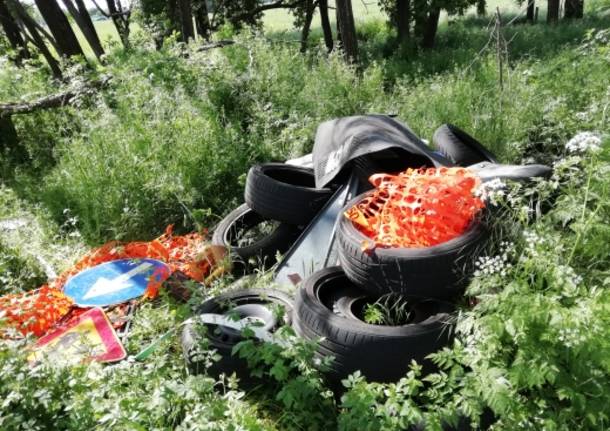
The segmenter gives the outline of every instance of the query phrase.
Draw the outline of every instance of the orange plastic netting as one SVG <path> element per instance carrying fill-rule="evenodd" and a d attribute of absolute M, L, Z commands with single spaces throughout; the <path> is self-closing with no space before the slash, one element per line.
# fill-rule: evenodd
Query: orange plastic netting
<path fill-rule="evenodd" d="M 445 242 L 462 234 L 480 210 L 485 205 L 474 193 L 481 180 L 472 172 L 463 168 L 443 168 L 409 169 L 396 175 L 382 174 L 374 174 L 368 180 L 377 188 L 361 201 L 345 212 L 345 216 L 353 222 L 356 228 L 373 241 L 363 243 L 363 249 L 371 249 L 375 247 L 427 247 Z"/>
<path fill-rule="evenodd" d="M 215 276 L 223 272 L 225 268 L 221 264 L 226 254 L 226 250 L 221 247 L 210 245 L 205 242 L 205 236 L 198 233 L 192 233 L 181 236 L 173 236 L 173 226 L 168 226 L 165 233 L 158 238 L 148 242 L 137 242 L 123 243 L 116 241 L 107 243 L 87 254 L 68 270 L 63 273 L 49 285 L 54 288 L 60 290 L 69 278 L 86 269 L 107 262 L 120 259 L 135 258 L 149 258 L 161 260 L 170 267 L 171 272 L 180 271 L 196 281 L 206 282 L 208 276 Z M 147 289 L 145 297 L 155 297 L 161 282 L 152 282 Z"/>
<path fill-rule="evenodd" d="M 157 239 L 147 242 L 138 242 L 122 243 L 113 241 L 91 251 L 52 282 L 34 291 L 0 297 L 0 336 L 7 333 L 6 328 L 13 328 L 25 335 L 31 333 L 37 336 L 43 335 L 71 310 L 72 301 L 62 293 L 63 287 L 69 278 L 84 270 L 113 260 L 133 258 L 149 258 L 161 260 L 169 266 L 170 274 L 165 274 L 161 277 L 151 277 L 143 298 L 155 298 L 163 282 L 172 272 L 180 271 L 192 279 L 206 284 L 226 272 L 226 248 L 205 243 L 205 236 L 198 233 L 192 233 L 182 236 L 174 236 L 172 226 L 168 226 L 165 233 Z"/>
<path fill-rule="evenodd" d="M 6 321 L 5 326 L 19 331 L 24 335 L 31 333 L 38 337 L 43 335 L 62 317 L 67 314 L 73 304 L 72 300 L 56 289 L 49 288 L 48 286 L 44 286 L 38 289 L 20 294 L 7 295 L 0 298 L 0 318 Z"/>

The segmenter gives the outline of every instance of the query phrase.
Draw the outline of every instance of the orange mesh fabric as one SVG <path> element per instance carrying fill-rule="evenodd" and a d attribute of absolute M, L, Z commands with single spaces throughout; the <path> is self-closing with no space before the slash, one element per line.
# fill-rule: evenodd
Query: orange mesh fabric
<path fill-rule="evenodd" d="M 383 247 L 426 247 L 436 245 L 452 239 L 463 233 L 484 204 L 474 193 L 480 182 L 479 178 L 469 170 L 462 168 L 443 168 L 409 169 L 396 175 L 376 174 L 368 179 L 376 188 L 371 194 L 345 212 L 345 216 L 353 222 L 356 228 L 372 240 L 363 244 L 363 249 L 370 249 L 376 246 Z"/>
<path fill-rule="evenodd" d="M 150 258 L 159 260 L 169 265 L 169 272 L 164 268 L 160 269 L 164 274 L 153 274 L 144 294 L 144 298 L 155 298 L 163 282 L 175 271 L 180 271 L 195 280 L 206 284 L 225 273 L 228 268 L 224 266 L 226 251 L 223 247 L 211 245 L 205 242 L 205 235 L 193 233 L 182 236 L 173 235 L 172 226 L 168 226 L 165 233 L 157 239 L 147 242 L 138 242 L 122 243 L 115 241 L 103 245 L 89 252 L 70 268 L 53 281 L 37 290 L 23 294 L 0 297 L 0 323 L 5 327 L 16 328 L 24 334 L 31 333 L 37 336 L 42 336 L 70 311 L 73 302 L 62 293 L 63 287 L 68 279 L 84 270 L 113 260 L 133 258 Z M 0 330 L 0 337 L 6 332 Z M 73 311 L 78 314 L 78 310 Z"/>
<path fill-rule="evenodd" d="M 12 328 L 19 331 L 24 335 L 31 333 L 38 337 L 43 335 L 61 318 L 68 313 L 72 305 L 72 301 L 60 291 L 49 287 L 45 285 L 38 289 L 20 294 L 7 295 L 0 298 L 0 318 L 3 328 L 0 328 L 0 336 L 5 332 L 7 328 Z"/>
<path fill-rule="evenodd" d="M 147 242 L 138 242 L 122 243 L 114 241 L 105 244 L 98 248 L 91 251 L 51 283 L 52 287 L 61 290 L 69 278 L 86 269 L 114 260 L 132 258 L 150 258 L 159 260 L 167 264 L 172 272 L 179 270 L 195 280 L 201 282 L 211 282 L 210 276 L 216 276 L 224 273 L 226 269 L 222 265 L 226 250 L 221 247 L 209 245 L 205 240 L 205 236 L 198 233 L 192 233 L 182 236 L 173 235 L 173 226 L 167 226 L 166 232 L 157 239 Z M 144 296 L 153 299 L 157 294 L 161 284 L 170 274 L 163 274 L 163 277 L 151 277 L 152 280 L 160 279 L 160 281 L 151 281 Z"/>

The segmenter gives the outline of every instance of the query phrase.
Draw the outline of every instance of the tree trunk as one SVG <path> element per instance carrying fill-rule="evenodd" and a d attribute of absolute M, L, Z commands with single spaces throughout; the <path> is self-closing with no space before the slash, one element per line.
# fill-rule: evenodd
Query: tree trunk
<path fill-rule="evenodd" d="M 424 28 L 421 44 L 422 47 L 428 49 L 434 46 L 436 34 L 438 29 L 438 25 L 440 16 L 440 7 L 434 7 L 429 13 L 427 19 L 425 29 Z"/>
<path fill-rule="evenodd" d="M 333 36 L 328 13 L 328 0 L 319 0 L 318 6 L 320 14 L 321 25 L 323 32 L 325 44 L 329 52 L 331 52 L 333 48 Z"/>
<path fill-rule="evenodd" d="M 575 17 L 580 19 L 584 17 L 584 0 L 579 0 L 578 2 L 578 6 L 577 10 L 576 15 Z"/>
<path fill-rule="evenodd" d="M 169 36 L 172 31 L 180 31 L 181 26 L 180 19 L 179 4 L 177 3 L 181 0 L 168 0 L 168 7 L 167 12 L 169 23 L 170 28 L 165 35 L 165 37 Z"/>
<path fill-rule="evenodd" d="M 36 20 L 30 18 L 30 21 L 44 40 L 44 37 L 50 43 L 57 53 L 61 52 L 60 51 L 59 47 L 53 36 L 47 31 L 45 27 Z M 19 4 L 18 8 L 19 7 L 22 11 L 22 15 L 29 17 L 29 13 L 21 6 L 18 1 L 11 0 L 13 1 L 13 7 L 16 11 L 15 4 Z"/>
<path fill-rule="evenodd" d="M 191 0 L 178 0 L 180 24 L 182 39 L 185 43 L 188 43 L 190 39 L 194 39 L 194 31 L 192 13 L 192 9 Z"/>
<path fill-rule="evenodd" d="M 23 37 L 18 26 L 10 12 L 4 0 L 0 0 L 0 24 L 2 27 L 12 48 L 16 53 L 16 59 L 18 64 L 24 59 L 30 56 L 27 46 L 27 43 Z"/>
<path fill-rule="evenodd" d="M 356 63 L 358 59 L 358 50 L 355 26 L 351 0 L 336 0 L 337 15 L 337 19 L 341 35 L 341 43 L 347 60 L 350 62 Z"/>
<path fill-rule="evenodd" d="M 535 20 L 535 0 L 529 0 L 529 2 L 527 6 L 527 12 L 526 17 L 527 21 L 531 24 L 533 24 Z"/>
<path fill-rule="evenodd" d="M 120 0 L 115 0 L 118 1 L 118 7 L 114 0 L 108 0 L 106 1 L 109 14 L 114 24 L 118 34 L 125 49 L 128 49 L 129 47 L 130 22 L 131 10 L 123 10 Z"/>
<path fill-rule="evenodd" d="M 211 31 L 210 24 L 209 15 L 207 5 L 207 0 L 195 0 L 194 7 L 194 11 L 195 21 L 197 29 L 197 33 L 206 40 L 209 40 Z"/>
<path fill-rule="evenodd" d="M 396 8 L 396 23 L 398 36 L 400 43 L 406 43 L 410 38 L 410 27 L 411 15 L 410 0 L 397 0 Z"/>
<path fill-rule="evenodd" d="M 110 82 L 110 78 L 105 78 L 100 80 L 82 82 L 78 87 L 58 93 L 41 97 L 35 100 L 28 102 L 22 102 L 0 103 L 0 118 L 6 118 L 14 115 L 30 113 L 39 110 L 55 108 L 66 106 L 75 102 L 80 95 L 85 95 L 91 92 L 105 87 Z"/>
<path fill-rule="evenodd" d="M 28 157 L 27 151 L 19 142 L 18 136 L 13 122 L 11 116 L 6 116 L 4 117 L 0 116 L 0 153 L 5 160 L 10 164 L 18 164 L 26 162 Z"/>
<path fill-rule="evenodd" d="M 307 48 L 308 37 L 310 32 L 311 25 L 313 18 L 315 10 L 316 4 L 311 0 L 306 0 L 305 9 L 306 7 L 305 17 L 301 34 L 301 52 L 306 52 Z"/>
<path fill-rule="evenodd" d="M 560 0 L 548 0 L 547 19 L 547 23 L 551 23 L 554 24 L 558 22 L 559 18 L 559 12 Z"/>
<path fill-rule="evenodd" d="M 11 116 L 0 116 L 0 154 L 15 147 L 17 143 L 17 136 L 16 132 Z"/>
<path fill-rule="evenodd" d="M 486 15 L 486 0 L 478 0 L 476 4 L 477 15 L 481 17 Z"/>
<path fill-rule="evenodd" d="M 341 25 L 340 22 L 340 18 L 341 18 L 335 5 L 335 20 L 336 32 L 336 36 L 337 44 L 340 45 L 342 44 Z"/>
<path fill-rule="evenodd" d="M 99 59 L 104 53 L 101 43 L 90 16 L 82 0 L 75 0 L 76 5 L 70 0 L 62 0 L 66 8 L 72 16 L 82 32 L 97 58 Z"/>
<path fill-rule="evenodd" d="M 82 49 L 68 20 L 55 0 L 34 0 L 42 16 L 58 45 L 61 55 L 68 57 L 79 55 L 84 56 Z"/>
<path fill-rule="evenodd" d="M 417 40 L 418 44 L 421 44 L 421 40 L 425 31 L 428 16 L 428 12 L 429 8 L 427 4 L 426 0 L 412 0 L 412 12 L 414 24 L 413 25 L 413 37 Z"/>
<path fill-rule="evenodd" d="M 62 73 L 58 61 L 53 57 L 48 48 L 45 41 L 38 31 L 38 27 L 33 18 L 31 18 L 25 9 L 18 0 L 9 0 L 11 6 L 23 25 L 29 33 L 32 42 L 40 51 L 49 65 L 53 74 L 57 78 L 62 78 Z"/>
<path fill-rule="evenodd" d="M 568 19 L 574 19 L 583 18 L 584 12 L 584 0 L 565 0 L 565 12 L 564 17 Z"/>

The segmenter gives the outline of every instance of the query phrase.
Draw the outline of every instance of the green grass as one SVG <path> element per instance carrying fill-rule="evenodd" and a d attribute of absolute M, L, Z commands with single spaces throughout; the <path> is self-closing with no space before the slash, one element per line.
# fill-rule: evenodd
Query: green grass
<path fill-rule="evenodd" d="M 426 53 L 392 51 L 391 35 L 382 21 L 371 21 L 360 28 L 363 70 L 357 71 L 344 65 L 337 53 L 328 58 L 314 48 L 310 56 L 302 56 L 292 44 L 244 40 L 252 55 L 252 69 L 244 76 L 251 60 L 247 50 L 240 45 L 209 53 L 197 54 L 188 62 L 170 48 L 158 53 L 140 49 L 129 55 L 116 50 L 105 69 L 115 77 L 112 89 L 87 105 L 16 118 L 16 126 L 31 160 L 16 170 L 9 164 L 3 165 L 6 179 L 23 198 L 45 205 L 57 222 L 62 223 L 65 208 L 79 215 L 79 226 L 85 238 L 93 243 L 112 238 L 134 238 L 159 234 L 169 222 L 189 230 L 200 223 L 211 224 L 239 200 L 246 168 L 255 161 L 289 158 L 310 150 L 316 125 L 327 118 L 365 112 L 396 112 L 422 136 L 429 139 L 438 125 L 450 121 L 468 130 L 500 154 L 504 160 L 514 160 L 519 156 L 511 142 L 534 146 L 556 138 L 565 139 L 586 125 L 593 126 L 598 117 L 577 120 L 575 116 L 606 90 L 608 79 L 603 62 L 582 58 L 574 51 L 591 27 L 604 26 L 604 20 L 591 20 L 553 28 L 545 25 L 513 27 L 506 32 L 511 39 L 511 70 L 504 92 L 499 89 L 498 74 L 493 51 L 473 60 L 489 37 L 480 21 L 469 19 L 441 29 L 438 48 Z M 45 87 L 44 77 L 35 73 L 32 79 L 13 80 L 14 74 L 9 68 L 0 78 L 6 101 Z M 572 65 L 576 61 L 590 73 L 581 74 Z M 548 113 L 549 106 L 557 106 L 557 119 Z"/>
<path fill-rule="evenodd" d="M 289 11 L 282 9 L 266 11 L 263 20 L 264 27 L 266 31 L 274 32 L 285 31 L 290 31 L 294 29 L 294 21 L 293 16 Z M 373 19 L 380 19 L 384 17 L 383 13 L 376 2 L 362 1 L 353 1 L 353 11 L 356 22 L 361 23 Z M 312 29 L 320 29 L 320 22 L 319 13 L 316 12 L 312 25 Z M 334 2 L 330 1 L 328 6 L 332 8 L 328 11 L 334 27 Z"/>
<path fill-rule="evenodd" d="M 113 45 L 119 44 L 120 42 L 119 36 L 113 23 L 109 18 L 108 20 L 95 21 L 94 24 L 96 30 L 103 47 L 107 49 Z M 91 59 L 94 59 L 94 54 L 85 37 L 78 27 L 79 26 L 73 25 L 73 28 L 79 41 L 81 46 L 85 52 L 86 56 Z M 135 22 L 131 22 L 131 30 L 132 34 L 140 31 L 140 26 Z"/>
<path fill-rule="evenodd" d="M 33 288 L 45 277 L 39 256 L 59 272 L 87 248 L 112 239 L 151 239 L 173 222 L 181 232 L 212 225 L 241 201 L 246 172 L 253 163 L 295 157 L 311 150 L 317 124 L 332 117 L 373 112 L 393 112 L 427 140 L 441 123 L 451 122 L 471 133 L 507 162 L 542 162 L 556 165 L 556 175 L 548 181 L 508 189 L 497 228 L 510 243 L 506 259 L 512 267 L 475 278 L 468 293 L 477 299 L 462 308 L 457 322 L 461 342 L 435 357 L 443 372 L 427 378 L 425 388 L 416 368 L 398 385 L 374 385 L 352 377 L 344 398 L 335 404 L 312 367 L 311 346 L 296 344 L 286 350 L 248 345 L 244 350 L 269 384 L 244 394 L 232 382 L 185 374 L 178 337 L 165 342 L 149 362 L 105 367 L 93 364 L 63 370 L 52 366 L 30 369 L 20 352 L 24 345 L 0 343 L 0 428 L 21 429 L 31 422 L 42 429 L 166 429 L 206 427 L 216 429 L 403 429 L 425 417 L 429 425 L 455 420 L 457 411 L 475 421 L 485 408 L 497 415 L 497 429 L 605 429 L 610 390 L 607 377 L 610 370 L 608 274 L 610 141 L 606 138 L 601 153 L 576 156 L 567 153 L 565 143 L 581 130 L 609 134 L 610 36 L 589 32 L 608 28 L 608 17 L 593 17 L 556 27 L 520 25 L 505 30 L 511 41 L 505 87 L 500 89 L 494 51 L 476 56 L 489 37 L 483 21 L 469 17 L 441 28 L 437 47 L 432 51 L 395 50 L 392 34 L 381 19 L 370 19 L 358 26 L 363 63 L 358 68 L 346 65 L 339 52 L 329 55 L 315 45 L 303 56 L 296 45 L 245 35 L 232 35 L 240 44 L 199 53 L 194 45 L 188 54 L 170 43 L 158 52 L 138 42 L 129 54 L 114 46 L 102 71 L 113 76 L 108 88 L 69 107 L 13 117 L 21 147 L 0 157 L 0 220 L 24 219 L 28 226 L 0 232 L 0 292 Z M 198 303 L 178 304 L 166 296 L 139 311 L 126 349 L 133 355 L 167 329 L 189 316 Z M 59 90 L 43 68 L 33 65 L 19 69 L 5 61 L 0 69 L 0 101 L 28 99 Z M 70 78 L 85 79 L 96 71 L 74 71 Z M 498 243 L 488 253 L 503 255 Z M 214 287 L 225 288 L 227 278 Z"/>

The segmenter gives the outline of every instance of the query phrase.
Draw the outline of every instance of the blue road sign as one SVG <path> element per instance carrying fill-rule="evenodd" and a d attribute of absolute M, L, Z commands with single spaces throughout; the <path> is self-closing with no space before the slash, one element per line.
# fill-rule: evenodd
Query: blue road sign
<path fill-rule="evenodd" d="M 106 306 L 118 304 L 143 295 L 149 283 L 164 281 L 170 274 L 169 267 L 161 261 L 150 259 L 122 259 L 101 264 L 92 268 L 82 271 L 68 280 L 64 287 L 64 293 L 68 296 L 79 306 Z"/>

